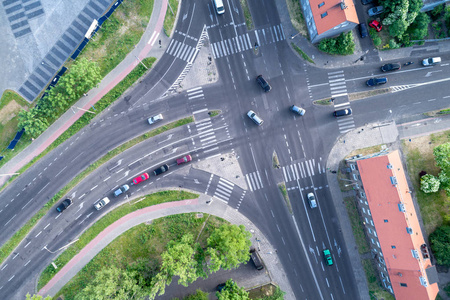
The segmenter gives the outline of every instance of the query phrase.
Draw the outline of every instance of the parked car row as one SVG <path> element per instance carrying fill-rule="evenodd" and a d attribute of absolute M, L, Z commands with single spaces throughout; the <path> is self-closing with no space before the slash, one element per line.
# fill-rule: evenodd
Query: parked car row
<path fill-rule="evenodd" d="M 144 181 L 149 179 L 149 173 L 143 173 L 132 180 L 130 185 L 125 184 L 116 189 L 113 193 L 114 197 L 117 197 L 125 193 L 129 190 L 131 185 L 136 185 Z M 67 208 L 73 204 L 73 200 L 69 198 L 65 198 L 56 208 L 56 212 L 60 213 L 67 209 Z M 110 199 L 108 197 L 104 197 L 98 200 L 94 204 L 95 209 L 100 210 L 109 203 L 110 203 Z M 165 164 L 153 170 L 153 174 L 156 176 L 166 172 L 169 170 L 169 165 Z M 186 155 L 176 160 L 178 166 L 179 165 L 192 161 L 191 155 Z"/>

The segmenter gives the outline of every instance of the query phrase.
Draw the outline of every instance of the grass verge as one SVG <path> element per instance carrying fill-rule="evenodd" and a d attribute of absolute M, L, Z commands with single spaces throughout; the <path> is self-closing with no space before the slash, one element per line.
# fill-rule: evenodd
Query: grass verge
<path fill-rule="evenodd" d="M 168 124 L 146 133 L 125 143 L 109 152 L 104 156 L 100 158 L 79 174 L 69 183 L 63 188 L 50 200 L 21 228 L 0 248 L 0 263 L 2 263 L 26 236 L 34 226 L 63 195 L 64 195 L 91 173 L 100 166 L 115 156 L 121 153 L 127 149 L 147 139 L 163 132 L 188 123 L 193 122 L 193 117 L 189 117 Z"/>
<path fill-rule="evenodd" d="M 143 75 L 148 71 L 145 68 L 142 64 L 139 64 L 119 83 L 96 103 L 96 114 L 86 113 L 81 117 L 70 127 L 62 134 L 48 147 L 44 151 L 34 158 L 17 172 L 20 174 L 24 172 L 40 159 L 79 131 L 85 126 L 89 124 L 92 119 L 106 108 L 117 99 Z M 143 60 L 144 64 L 150 68 L 156 59 L 152 57 L 153 58 L 147 58 Z M 17 175 L 12 177 L 3 185 L 2 189 L 6 187 Z"/>
<path fill-rule="evenodd" d="M 273 168 L 277 168 L 279 166 L 279 162 L 278 157 L 276 152 L 274 151 L 272 156 Z"/>
<path fill-rule="evenodd" d="M 168 6 L 165 17 L 163 27 L 164 31 L 169 38 L 171 34 L 174 26 L 177 14 L 178 9 L 179 1 L 175 0 L 169 0 L 168 2 Z"/>
<path fill-rule="evenodd" d="M 219 110 L 211 110 L 213 111 L 209 111 L 208 113 L 210 117 L 214 117 L 220 114 L 221 111 Z"/>
<path fill-rule="evenodd" d="M 249 295 L 249 299 L 262 299 L 260 300 L 269 299 L 284 299 L 283 295 L 285 294 L 279 287 L 271 283 L 249 290 L 248 289 Z"/>
<path fill-rule="evenodd" d="M 441 225 L 450 223 L 449 217 L 450 215 L 450 207 L 445 192 L 441 190 L 435 193 L 425 193 L 420 190 L 420 180 L 419 173 L 423 171 L 436 176 L 440 170 L 435 164 L 433 152 L 433 148 L 439 145 L 450 141 L 450 130 L 447 131 L 416 138 L 405 140 L 402 141 L 403 152 L 405 155 L 407 168 L 418 202 L 426 233 L 428 235 Z"/>
<path fill-rule="evenodd" d="M 292 46 L 297 53 L 305 60 L 311 63 L 315 64 L 315 62 L 302 50 L 296 45 L 293 43 L 291 43 Z"/>
<path fill-rule="evenodd" d="M 280 182 L 282 183 L 278 183 L 278 187 L 283 197 L 284 201 L 285 201 L 289 211 L 291 214 L 293 213 L 292 208 L 289 197 L 287 192 L 286 187 L 284 182 Z"/>
<path fill-rule="evenodd" d="M 369 245 L 365 236 L 363 225 L 362 225 L 355 201 L 356 201 L 354 197 L 344 197 L 344 201 L 350 221 L 354 237 L 355 237 L 356 244 L 358 248 L 358 252 L 361 254 L 367 253 L 370 250 Z"/>
<path fill-rule="evenodd" d="M 381 281 L 380 283 L 376 272 L 376 270 L 372 263 L 372 259 L 363 259 L 362 262 L 363 267 L 366 274 L 366 277 L 368 282 L 369 292 L 370 298 L 374 300 L 377 299 L 391 300 L 395 300 L 394 296 L 385 290 L 381 288 Z"/>
<path fill-rule="evenodd" d="M 323 105 L 327 106 L 332 105 L 332 101 L 331 103 L 330 99 L 321 99 L 323 100 L 319 100 L 313 101 L 313 104 L 318 105 Z"/>
<path fill-rule="evenodd" d="M 382 89 L 377 89 L 369 91 L 360 92 L 356 93 L 352 93 L 348 94 L 348 97 L 349 101 L 353 101 L 363 99 L 374 96 L 388 93 L 390 92 L 390 88 L 380 88 Z"/>
<path fill-rule="evenodd" d="M 253 30 L 254 28 L 254 26 L 250 10 L 248 4 L 247 0 L 239 0 L 244 14 L 247 30 Z"/>
<path fill-rule="evenodd" d="M 302 10 L 300 4 L 300 2 L 296 0 L 286 0 L 287 7 L 289 12 L 291 22 L 294 28 L 303 36 L 308 38 L 309 40 L 309 37 L 304 17 L 303 18 Z"/>
<path fill-rule="evenodd" d="M 118 237 L 95 256 L 55 297 L 63 295 L 66 300 L 74 299 L 75 295 L 89 283 L 90 283 L 95 276 L 96 272 L 111 265 L 124 269 L 127 268 L 145 270 L 145 274 L 151 277 L 155 274 L 159 266 L 160 256 L 169 241 L 179 241 L 184 234 L 191 234 L 196 237 L 204 225 L 204 228 L 200 238 L 200 244 L 206 244 L 207 239 L 213 231 L 221 225 L 227 223 L 226 221 L 217 217 L 204 214 L 200 217 L 195 213 L 173 215 L 155 220 L 150 224 L 143 223 L 132 228 Z M 65 256 L 66 250 L 60 257 Z"/>

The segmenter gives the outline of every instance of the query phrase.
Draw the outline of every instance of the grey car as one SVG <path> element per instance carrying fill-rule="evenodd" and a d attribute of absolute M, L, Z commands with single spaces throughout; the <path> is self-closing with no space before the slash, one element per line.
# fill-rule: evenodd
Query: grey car
<path fill-rule="evenodd" d="M 384 7 L 382 6 L 375 6 L 377 7 L 370 8 L 368 11 L 368 15 L 372 17 L 380 14 L 384 12 Z"/>

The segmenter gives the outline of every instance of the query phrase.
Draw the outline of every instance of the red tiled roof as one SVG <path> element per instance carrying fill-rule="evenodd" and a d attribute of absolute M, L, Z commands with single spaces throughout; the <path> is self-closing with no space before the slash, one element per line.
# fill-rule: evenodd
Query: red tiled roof
<path fill-rule="evenodd" d="M 359 22 L 355 8 L 354 2 L 351 0 L 310 0 L 311 11 L 312 11 L 318 34 L 321 34 L 347 21 L 352 22 L 358 24 Z M 346 8 L 344 9 L 341 8 L 341 3 L 345 3 Z M 320 17 L 324 13 L 328 13 L 324 18 Z M 319 7 L 323 3 L 323 5 Z"/>
<path fill-rule="evenodd" d="M 429 283 L 425 269 L 431 266 L 430 259 L 424 259 L 421 252 L 420 246 L 425 243 L 408 186 L 398 151 L 393 151 L 387 155 L 356 161 L 364 188 L 378 238 L 396 299 L 434 299 L 439 291 L 437 283 L 430 284 L 426 287 L 422 285 L 419 278 L 423 277 Z M 417 250 L 420 259 L 413 257 L 413 250 Z M 396 186 L 390 181 L 394 175 L 397 182 Z M 404 212 L 400 211 L 399 204 L 404 207 Z M 407 232 L 407 228 L 411 228 L 411 234 Z M 389 163 L 393 168 L 388 168 Z"/>

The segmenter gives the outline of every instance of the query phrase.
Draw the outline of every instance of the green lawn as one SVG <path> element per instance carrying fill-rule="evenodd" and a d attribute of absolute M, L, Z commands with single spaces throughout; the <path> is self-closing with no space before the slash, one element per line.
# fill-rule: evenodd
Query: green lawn
<path fill-rule="evenodd" d="M 77 292 L 86 286 L 94 277 L 96 272 L 103 268 L 114 265 L 120 268 L 129 268 L 132 266 L 144 265 L 147 272 L 150 276 L 155 274 L 158 269 L 160 259 L 160 255 L 165 249 L 166 244 L 172 240 L 179 241 L 182 235 L 190 233 L 196 238 L 200 232 L 199 240 L 200 244 L 206 245 L 207 239 L 213 230 L 223 224 L 227 223 L 225 220 L 205 214 L 199 217 L 194 213 L 186 214 L 174 215 L 155 220 L 150 224 L 143 223 L 129 230 L 117 238 L 106 247 L 73 278 L 55 297 L 63 296 L 65 300 L 73 299 Z"/>
<path fill-rule="evenodd" d="M 167 36 L 170 36 L 174 27 L 178 8 L 179 5 L 179 1 L 175 0 L 169 0 L 167 9 L 164 21 L 163 28 Z"/>
<path fill-rule="evenodd" d="M 357 207 L 356 201 L 354 197 L 345 197 L 344 200 L 346 206 L 350 221 L 354 237 L 358 248 L 358 252 L 361 254 L 367 253 L 369 250 L 369 245 L 366 239 L 363 226 L 358 212 Z"/>

